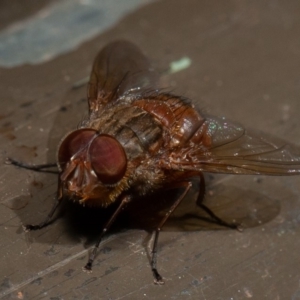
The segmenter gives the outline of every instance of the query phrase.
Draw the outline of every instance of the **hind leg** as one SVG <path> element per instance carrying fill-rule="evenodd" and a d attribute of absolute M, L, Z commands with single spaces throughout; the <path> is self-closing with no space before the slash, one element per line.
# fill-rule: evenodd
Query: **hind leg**
<path fill-rule="evenodd" d="M 243 230 L 241 224 L 233 222 L 234 223 L 230 223 L 225 221 L 220 218 L 210 209 L 205 205 L 203 203 L 204 198 L 205 194 L 205 180 L 203 174 L 204 173 L 198 173 L 198 174 L 200 178 L 200 184 L 199 193 L 196 202 L 198 207 L 199 207 L 203 210 L 218 224 L 229 228 L 236 229 L 239 231 L 241 231 Z"/>

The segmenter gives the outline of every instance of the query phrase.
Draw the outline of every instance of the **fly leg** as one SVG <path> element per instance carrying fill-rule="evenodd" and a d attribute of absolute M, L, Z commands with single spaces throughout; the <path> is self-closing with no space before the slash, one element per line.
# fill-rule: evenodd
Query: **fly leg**
<path fill-rule="evenodd" d="M 49 168 L 57 167 L 57 164 L 55 163 L 44 164 L 36 165 L 27 164 L 19 161 L 17 161 L 11 158 L 6 158 L 6 164 L 10 164 L 26 169 L 32 170 L 38 172 L 43 172 L 48 173 L 59 174 L 59 172 L 58 171 L 50 170 L 46 170 Z"/>
<path fill-rule="evenodd" d="M 113 223 L 117 217 L 127 204 L 131 201 L 131 197 L 127 195 L 126 197 L 125 195 L 120 204 L 114 213 L 110 218 L 103 228 L 99 238 L 92 251 L 89 259 L 87 263 L 83 268 L 83 271 L 91 272 L 92 270 L 92 265 L 96 256 L 98 249 L 103 237 L 110 228 Z"/>
<path fill-rule="evenodd" d="M 50 212 L 44 221 L 39 224 L 33 225 L 32 224 L 24 225 L 23 226 L 24 231 L 29 232 L 27 231 L 37 230 L 41 229 L 47 226 L 52 222 L 52 218 L 56 210 L 60 204 L 62 202 L 59 200 L 57 201 L 56 201 L 52 208 Z"/>
<path fill-rule="evenodd" d="M 157 247 L 159 234 L 163 226 L 169 217 L 178 206 L 186 195 L 190 188 L 191 188 L 192 184 L 191 182 L 179 182 L 167 188 L 169 189 L 178 188 L 184 188 L 183 192 L 180 196 L 174 203 L 167 212 L 162 220 L 156 229 L 154 233 L 154 240 L 152 250 L 151 263 L 150 263 L 154 278 L 154 283 L 160 285 L 164 284 L 164 282 L 162 276 L 158 273 L 157 268 Z"/>
<path fill-rule="evenodd" d="M 57 200 L 54 204 L 45 220 L 39 224 L 35 225 L 30 224 L 26 225 L 23 225 L 23 229 L 27 232 L 33 230 L 38 230 L 43 228 L 50 224 L 52 222 L 52 218 L 55 212 L 62 201 L 62 188 L 60 183 L 59 181 L 58 189 L 58 193 Z M 55 163 L 36 165 L 32 165 L 17 161 L 11 158 L 7 158 L 6 161 L 7 164 L 11 164 L 19 167 L 39 172 L 51 173 L 56 174 L 60 173 L 58 171 L 50 170 L 46 170 L 49 168 L 57 167 L 57 164 Z"/>
<path fill-rule="evenodd" d="M 204 177 L 202 173 L 199 173 L 200 181 L 200 188 L 197 200 L 196 201 L 197 206 L 198 206 L 202 209 L 215 221 L 220 225 L 230 228 L 235 229 L 239 230 L 237 231 L 242 231 L 243 229 L 240 223 L 230 223 L 223 220 L 214 214 L 212 210 L 202 203 L 204 198 L 205 192 L 205 181 Z"/>
<path fill-rule="evenodd" d="M 52 223 L 53 219 L 52 219 L 55 212 L 61 203 L 62 201 L 63 196 L 62 193 L 62 186 L 59 180 L 58 188 L 58 192 L 57 199 L 50 211 L 48 215 L 44 221 L 38 224 L 34 225 L 30 224 L 26 225 L 23 225 L 23 229 L 27 232 L 33 230 L 38 230 L 43 228 L 47 226 Z"/>

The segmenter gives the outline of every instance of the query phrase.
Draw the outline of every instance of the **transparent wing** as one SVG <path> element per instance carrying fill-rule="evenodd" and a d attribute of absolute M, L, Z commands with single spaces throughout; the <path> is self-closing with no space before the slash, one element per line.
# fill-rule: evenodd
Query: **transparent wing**
<path fill-rule="evenodd" d="M 121 41 L 112 42 L 102 49 L 95 59 L 90 77 L 88 92 L 88 96 L 90 111 L 100 107 L 125 95 L 138 93 L 139 94 L 150 90 L 154 90 L 158 87 L 159 75 L 152 69 L 148 60 L 136 46 L 130 42 L 121 40 Z"/>
<path fill-rule="evenodd" d="M 188 149 L 182 149 L 181 157 L 185 157 L 178 163 L 178 167 L 185 170 L 195 170 L 220 173 L 243 174 L 257 174 L 280 175 L 295 175 L 300 173 L 300 148 L 276 138 L 271 137 L 266 134 L 248 131 L 239 125 L 235 124 L 224 119 L 213 117 L 207 117 L 205 123 L 206 132 L 205 133 L 209 146 L 197 145 Z"/>

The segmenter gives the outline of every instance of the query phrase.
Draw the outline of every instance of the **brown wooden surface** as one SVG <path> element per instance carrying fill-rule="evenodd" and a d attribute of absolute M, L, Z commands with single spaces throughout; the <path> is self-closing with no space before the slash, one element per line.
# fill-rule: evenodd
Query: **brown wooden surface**
<path fill-rule="evenodd" d="M 235 219 L 246 227 L 243 233 L 221 228 L 197 219 L 198 211 L 194 203 L 196 188 L 189 194 L 175 216 L 167 224 L 159 240 L 158 266 L 167 283 L 163 286 L 154 286 L 147 254 L 148 234 L 145 230 L 157 220 L 152 218 L 151 210 L 163 197 L 153 197 L 130 207 L 102 244 L 91 275 L 81 271 L 87 259 L 89 248 L 93 245 L 104 219 L 108 217 L 110 211 L 94 211 L 66 205 L 66 212 L 52 225 L 38 232 L 24 233 L 20 224 L 43 220 L 54 201 L 57 179 L 55 175 L 36 173 L 3 164 L 6 156 L 37 164 L 54 161 L 57 143 L 64 134 L 73 129 L 87 112 L 86 86 L 72 91 L 71 84 L 88 75 L 94 58 L 99 49 L 112 40 L 124 38 L 138 44 L 160 70 L 167 70 L 169 63 L 186 56 L 192 60 L 192 66 L 180 72 L 164 76 L 172 91 L 193 99 L 200 108 L 213 114 L 227 117 L 244 125 L 285 139 L 300 145 L 300 82 L 299 78 L 300 62 L 300 1 L 231 1 L 165 0 L 148 5 L 127 16 L 114 27 L 71 52 L 40 65 L 26 65 L 9 69 L 0 68 L 1 109 L 0 114 L 1 129 L 0 230 L 0 299 L 204 299 L 208 300 L 267 299 L 300 299 L 299 251 L 300 217 L 300 177 L 208 176 L 206 204 L 227 221 Z"/>

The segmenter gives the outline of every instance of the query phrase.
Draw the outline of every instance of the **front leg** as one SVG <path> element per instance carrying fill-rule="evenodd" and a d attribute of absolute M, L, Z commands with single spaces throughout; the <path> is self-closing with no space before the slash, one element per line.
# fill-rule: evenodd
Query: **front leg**
<path fill-rule="evenodd" d="M 14 165 L 19 167 L 22 168 L 35 171 L 38 172 L 51 173 L 55 174 L 59 174 L 59 172 L 54 170 L 46 170 L 49 168 L 57 167 L 57 164 L 55 163 L 43 164 L 38 165 L 28 164 L 15 160 L 11 158 L 6 158 L 6 159 L 5 163 L 8 164 Z"/>
<path fill-rule="evenodd" d="M 43 228 L 51 224 L 53 220 L 52 218 L 56 210 L 60 204 L 62 202 L 59 200 L 57 200 L 53 206 L 51 210 L 48 215 L 44 221 L 38 224 L 34 225 L 30 224 L 24 225 L 22 226 L 25 232 L 28 232 L 34 230 L 38 230 Z"/>
<path fill-rule="evenodd" d="M 83 271 L 90 272 L 92 271 L 92 265 L 96 256 L 98 249 L 103 237 L 107 232 L 110 228 L 111 226 L 114 222 L 117 217 L 127 204 L 131 201 L 131 197 L 129 195 L 125 195 L 127 196 L 124 196 L 115 212 L 114 213 L 110 218 L 103 228 L 101 233 L 99 237 L 97 242 L 93 248 L 89 259 L 87 263 L 83 268 Z"/>
<path fill-rule="evenodd" d="M 175 189 L 184 188 L 184 191 L 169 209 L 162 220 L 157 227 L 154 232 L 154 240 L 152 249 L 152 253 L 151 262 L 150 261 L 152 271 L 154 278 L 154 283 L 160 285 L 164 284 L 164 281 L 162 277 L 157 270 L 157 247 L 159 234 L 163 226 L 167 220 L 174 211 L 178 206 L 186 195 L 193 183 L 184 181 L 185 182 L 178 182 L 171 185 L 166 188 L 169 189 Z"/>
<path fill-rule="evenodd" d="M 27 232 L 33 230 L 38 230 L 43 228 L 49 225 L 53 222 L 53 216 L 55 212 L 61 203 L 63 198 L 62 188 L 62 184 L 59 179 L 57 195 L 57 199 L 50 211 L 48 215 L 44 221 L 38 224 L 34 225 L 30 224 L 26 225 L 23 225 L 23 229 Z"/>

